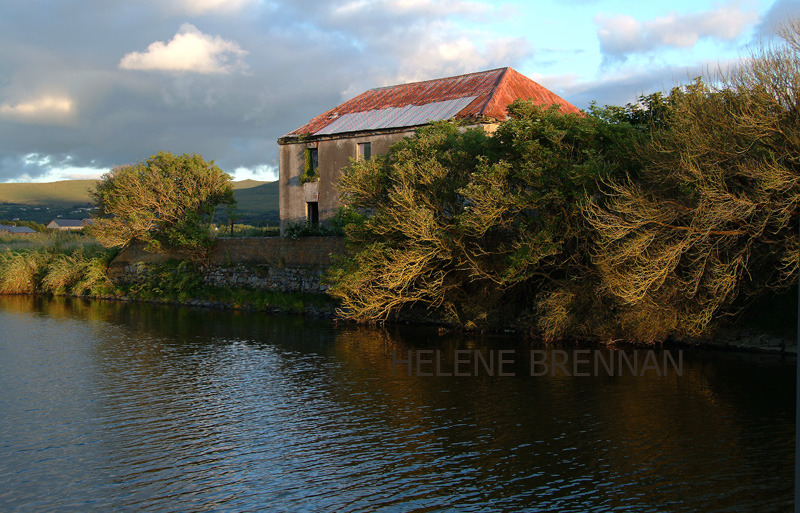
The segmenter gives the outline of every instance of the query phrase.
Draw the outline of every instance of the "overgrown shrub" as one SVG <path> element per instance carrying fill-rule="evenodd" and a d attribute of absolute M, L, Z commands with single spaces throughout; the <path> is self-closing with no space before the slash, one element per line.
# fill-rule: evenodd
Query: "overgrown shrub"
<path fill-rule="evenodd" d="M 669 96 L 658 98 L 664 122 L 654 125 L 651 137 L 629 149 L 642 165 L 637 175 L 607 183 L 606 194 L 587 204 L 587 216 L 598 236 L 593 259 L 601 276 L 604 291 L 619 303 L 618 317 L 627 335 L 651 341 L 671 336 L 696 336 L 705 333 L 717 319 L 730 315 L 771 289 L 783 290 L 798 280 L 798 229 L 800 202 L 800 18 L 782 27 L 783 43 L 763 48 L 729 72 L 673 90 Z"/>
<path fill-rule="evenodd" d="M 86 255 L 83 250 L 78 250 L 70 254 L 52 254 L 44 270 L 40 283 L 40 291 L 60 295 L 65 294 L 80 295 L 99 295 L 107 293 L 113 288 L 106 271 L 111 258 L 111 253 L 100 254 L 94 256 Z"/>
<path fill-rule="evenodd" d="M 47 264 L 47 255 L 42 252 L 16 252 L 6 251 L 0 254 L 0 293 L 7 294 L 20 294 L 36 292 L 39 282 L 39 278 Z"/>
<path fill-rule="evenodd" d="M 388 154 L 352 164 L 338 182 L 344 203 L 356 214 L 345 226 L 349 254 L 330 270 L 331 293 L 342 301 L 341 315 L 368 323 L 390 319 L 403 309 L 422 306 L 433 316 L 466 328 L 489 328 L 521 322 L 543 339 L 574 338 L 654 342 L 671 336 L 704 335 L 721 316 L 730 315 L 768 291 L 783 289 L 797 280 L 800 197 L 800 20 L 795 19 L 781 29 L 785 42 L 759 50 L 728 73 L 644 98 L 636 106 L 596 108 L 584 116 L 566 115 L 522 102 L 509 106 L 509 117 L 492 136 L 445 122 L 429 126 L 393 146 Z"/>
<path fill-rule="evenodd" d="M 131 286 L 131 293 L 144 299 L 158 298 L 165 299 L 169 298 L 183 300 L 193 297 L 201 297 L 202 281 L 202 276 L 199 266 L 194 262 L 187 260 L 170 260 L 162 264 L 150 266 L 146 275 L 141 281 Z"/>
<path fill-rule="evenodd" d="M 597 283 L 589 258 L 590 233 L 582 212 L 585 195 L 597 192 L 598 182 L 618 168 L 619 155 L 607 149 L 613 146 L 609 141 L 626 136 L 626 129 L 593 116 L 563 115 L 557 108 L 545 109 L 524 101 L 509 106 L 510 118 L 491 136 L 478 129 L 463 130 L 456 123 L 438 123 L 419 130 L 415 136 L 395 144 L 387 155 L 355 163 L 345 171 L 338 185 L 345 204 L 356 213 L 346 226 L 349 255 L 339 260 L 330 273 L 331 293 L 342 301 L 342 315 L 362 321 L 381 321 L 394 317 L 402 308 L 423 307 L 442 320 L 467 328 L 489 329 L 521 321 L 530 324 L 539 311 L 553 304 L 546 295 L 576 282 Z"/>

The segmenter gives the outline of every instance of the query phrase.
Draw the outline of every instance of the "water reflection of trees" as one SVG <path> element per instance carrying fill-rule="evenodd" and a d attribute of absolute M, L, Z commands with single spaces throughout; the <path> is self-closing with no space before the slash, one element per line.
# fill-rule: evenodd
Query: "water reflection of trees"
<path fill-rule="evenodd" d="M 678 504 L 681 494 L 715 496 L 721 505 L 756 504 L 763 498 L 756 490 L 782 482 L 791 484 L 792 452 L 784 446 L 792 440 L 791 422 L 792 398 L 779 399 L 782 393 L 766 393 L 769 407 L 763 408 L 764 390 L 756 391 L 752 387 L 791 391 L 793 369 L 777 359 L 748 355 L 685 353 L 684 375 L 599 377 L 527 376 L 524 364 L 514 377 L 409 377 L 404 371 L 392 376 L 392 354 L 405 355 L 409 349 L 442 348 L 443 360 L 451 362 L 455 349 L 475 349 L 487 352 L 499 349 L 518 349 L 518 356 L 528 348 L 509 340 L 408 335 L 375 330 L 348 330 L 337 333 L 336 356 L 371 392 L 354 395 L 345 387 L 337 397 L 340 401 L 360 403 L 364 411 L 374 407 L 376 397 L 389 406 L 379 419 L 390 424 L 386 432 L 406 438 L 405 447 L 411 468 L 420 473 L 435 473 L 448 468 L 448 462 L 463 462 L 466 453 L 475 472 L 473 484 L 483 481 L 503 481 L 510 494 L 524 494 L 533 488 L 548 495 L 556 482 L 577 483 L 583 491 L 608 489 L 607 505 L 629 504 L 628 486 L 652 498 L 660 494 L 659 504 Z M 765 429 L 753 412 L 763 409 L 773 429 Z M 775 436 L 785 445 L 770 453 L 762 452 Z M 765 468 L 765 458 L 775 459 L 768 474 L 752 473 L 752 468 Z M 755 380 L 742 379 L 742 372 L 748 372 L 748 361 L 754 368 Z"/>

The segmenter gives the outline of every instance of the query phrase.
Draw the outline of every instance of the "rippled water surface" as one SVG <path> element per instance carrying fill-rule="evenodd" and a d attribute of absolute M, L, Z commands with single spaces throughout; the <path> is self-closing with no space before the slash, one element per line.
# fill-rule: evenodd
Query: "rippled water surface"
<path fill-rule="evenodd" d="M 683 375 L 607 376 L 530 376 L 526 362 L 517 364 L 515 376 L 426 377 L 393 372 L 393 354 L 441 347 L 447 356 L 457 349 L 527 352 L 531 347 L 513 339 L 444 338 L 424 331 L 388 332 L 342 327 L 303 318 L 7 296 L 0 299 L 0 511 L 632 511 L 790 511 L 793 505 L 795 360 L 729 353 L 683 352 Z"/>

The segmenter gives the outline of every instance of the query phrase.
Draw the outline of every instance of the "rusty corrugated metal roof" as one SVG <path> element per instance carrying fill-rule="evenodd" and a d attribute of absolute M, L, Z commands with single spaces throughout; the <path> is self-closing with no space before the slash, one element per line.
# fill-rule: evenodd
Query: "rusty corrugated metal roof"
<path fill-rule="evenodd" d="M 579 109 L 534 81 L 507 67 L 482 72 L 426 81 L 372 89 L 316 117 L 305 125 L 289 133 L 289 137 L 303 135 L 324 135 L 387 128 L 410 127 L 445 119 L 482 118 L 501 120 L 506 119 L 506 106 L 517 99 L 529 99 L 538 104 L 560 104 L 562 112 L 578 113 Z"/>

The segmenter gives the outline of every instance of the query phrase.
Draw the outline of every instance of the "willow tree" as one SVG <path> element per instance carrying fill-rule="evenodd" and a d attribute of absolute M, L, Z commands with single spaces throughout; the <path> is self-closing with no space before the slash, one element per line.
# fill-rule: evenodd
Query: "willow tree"
<path fill-rule="evenodd" d="M 634 148 L 643 166 L 635 178 L 608 182 L 607 197 L 587 203 L 587 217 L 596 231 L 595 262 L 602 277 L 605 291 L 622 305 L 620 316 L 630 335 L 652 341 L 670 335 L 697 335 L 703 333 L 717 316 L 733 312 L 732 302 L 759 294 L 768 288 L 784 288 L 798 279 L 798 204 L 800 200 L 800 22 L 796 19 L 781 27 L 782 42 L 759 49 L 732 70 L 672 91 L 668 100 L 668 121 L 653 130 L 651 138 Z"/>
<path fill-rule="evenodd" d="M 194 259 L 201 260 L 207 256 L 212 243 L 210 225 L 215 214 L 221 206 L 231 210 L 236 204 L 229 175 L 221 171 L 214 163 L 205 161 L 201 156 L 184 154 L 177 157 L 164 151 L 136 164 L 116 167 L 102 178 L 91 195 L 99 210 L 89 231 L 106 247 L 123 247 L 135 241 L 143 242 L 146 249 L 153 251 L 177 249 Z"/>
<path fill-rule="evenodd" d="M 379 321 L 390 318 L 406 307 L 421 306 L 450 322 L 469 328 L 489 328 L 516 320 L 532 324 L 537 304 L 555 315 L 555 324 L 574 323 L 573 315 L 588 315 L 584 301 L 594 302 L 588 247 L 588 227 L 581 210 L 585 194 L 596 192 L 598 179 L 607 176 L 616 157 L 603 151 L 615 136 L 614 127 L 593 116 L 561 114 L 557 108 L 545 109 L 526 102 L 516 102 L 509 107 L 510 118 L 491 136 L 480 130 L 463 130 L 453 123 L 441 123 L 419 130 L 416 135 L 395 145 L 387 155 L 354 163 L 343 175 L 338 187 L 348 208 L 363 215 L 346 228 L 351 254 L 333 269 L 331 293 L 342 300 L 342 315 L 363 321 Z M 551 293 L 568 290 L 555 298 Z"/>

